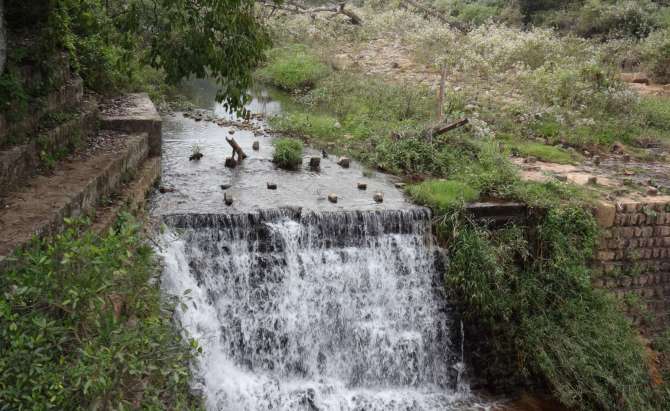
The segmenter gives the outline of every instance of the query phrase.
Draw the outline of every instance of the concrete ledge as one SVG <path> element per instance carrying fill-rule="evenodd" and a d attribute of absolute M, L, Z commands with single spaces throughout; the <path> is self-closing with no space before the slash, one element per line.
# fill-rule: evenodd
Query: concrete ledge
<path fill-rule="evenodd" d="M 494 226 L 501 226 L 510 223 L 524 223 L 528 217 L 528 206 L 522 203 L 510 202 L 478 202 L 466 205 L 466 211 L 472 215 L 476 219 Z"/>
<path fill-rule="evenodd" d="M 4 116 L 0 116 L 0 148 L 11 143 L 16 144 L 24 143 L 28 134 L 32 131 L 37 129 L 43 117 L 50 113 L 67 110 L 78 105 L 82 100 L 84 91 L 83 86 L 83 81 L 79 76 L 70 80 L 59 89 L 46 97 L 46 101 L 44 105 L 38 109 L 27 113 L 24 119 L 13 123 L 4 118 Z"/>
<path fill-rule="evenodd" d="M 40 133 L 38 137 L 32 139 L 30 143 L 13 147 L 0 152 L 0 196 L 6 195 L 18 186 L 37 173 L 38 168 L 42 165 L 41 154 L 43 150 L 51 155 L 63 151 L 68 151 L 79 141 L 94 132 L 97 125 L 97 103 L 90 102 L 84 106 L 82 112 L 75 118 L 51 129 Z"/>
<path fill-rule="evenodd" d="M 136 93 L 127 95 L 107 103 L 101 106 L 101 128 L 132 133 L 147 133 L 149 137 L 149 156 L 161 156 L 162 134 L 162 120 L 154 104 L 146 93 Z"/>
<path fill-rule="evenodd" d="M 136 214 L 143 210 L 146 201 L 149 194 L 160 177 L 161 169 L 161 162 L 159 157 L 151 157 L 144 161 L 143 165 L 138 171 L 135 179 L 129 184 L 125 185 L 119 194 L 119 198 L 111 204 L 97 209 L 94 221 L 91 229 L 97 233 L 103 233 L 113 226 L 117 216 L 120 211 L 126 211 Z"/>
<path fill-rule="evenodd" d="M 39 176 L 31 181 L 31 186 L 20 192 L 14 193 L 8 202 L 8 207 L 0 210 L 0 263 L 18 248 L 28 243 L 33 236 L 48 236 L 62 229 L 64 218 L 76 217 L 93 213 L 100 200 L 114 193 L 120 186 L 124 178 L 135 172 L 147 156 L 149 148 L 147 134 L 135 134 L 119 140 L 124 144 L 115 149 L 87 159 L 71 163 L 51 176 Z"/>

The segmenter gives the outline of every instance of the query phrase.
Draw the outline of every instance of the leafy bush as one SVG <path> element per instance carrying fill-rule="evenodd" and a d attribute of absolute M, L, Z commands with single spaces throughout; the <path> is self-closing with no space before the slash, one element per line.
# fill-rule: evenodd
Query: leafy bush
<path fill-rule="evenodd" d="M 471 202 L 477 200 L 480 192 L 460 181 L 440 180 L 429 180 L 419 184 L 410 186 L 408 191 L 412 198 L 418 203 L 422 205 L 428 206 L 439 212 L 445 212 L 462 203 Z"/>
<path fill-rule="evenodd" d="M 151 250 L 140 237 L 140 226 L 125 215 L 116 228 L 102 237 L 86 231 L 82 222 L 69 222 L 66 230 L 51 241 L 37 241 L 27 250 L 18 254 L 17 259 L 0 277 L 0 353 L 0 401 L 8 409 L 53 409 L 96 408 L 191 409 L 199 406 L 189 393 L 189 363 L 193 353 L 172 327 L 169 309 L 161 301 L 159 287 L 152 282 L 158 272 Z"/>
<path fill-rule="evenodd" d="M 656 82 L 663 83 L 670 83 L 670 29 L 665 29 L 653 33 L 647 38 L 643 44 L 643 65 Z"/>
<path fill-rule="evenodd" d="M 280 138 L 273 141 L 274 146 L 275 148 L 273 156 L 273 161 L 281 168 L 292 170 L 298 169 L 302 165 L 303 147 L 303 143 L 299 140 L 288 138 Z"/>
<path fill-rule="evenodd" d="M 268 56 L 268 64 L 256 72 L 260 80 L 289 91 L 312 87 L 315 85 L 318 80 L 324 77 L 328 74 L 329 70 L 328 66 L 320 62 L 319 58 L 305 48 L 300 46 L 275 49 Z"/>
<path fill-rule="evenodd" d="M 520 227 L 509 227 L 497 232 L 490 232 L 457 217 L 445 218 L 440 231 L 446 238 L 451 259 L 445 279 L 447 290 L 466 305 L 462 308 L 469 335 L 477 335 L 482 343 L 471 357 L 475 364 L 490 380 L 507 383 L 511 387 L 518 384 L 547 386 L 563 404 L 571 409 L 618 409 L 625 410 L 654 409 L 658 397 L 651 385 L 642 345 L 634 329 L 619 310 L 614 300 L 602 291 L 592 289 L 588 264 L 596 244 L 597 232 L 595 221 L 588 211 L 577 207 L 553 207 L 540 222 L 531 247 L 525 230 Z"/>

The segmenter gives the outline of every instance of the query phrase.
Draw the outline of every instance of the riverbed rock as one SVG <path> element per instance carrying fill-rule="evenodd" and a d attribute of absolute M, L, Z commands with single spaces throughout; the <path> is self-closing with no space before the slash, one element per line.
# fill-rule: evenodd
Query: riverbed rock
<path fill-rule="evenodd" d="M 332 203 L 337 203 L 338 201 L 338 196 L 334 193 L 330 193 L 328 196 L 328 200 Z"/>
<path fill-rule="evenodd" d="M 340 157 L 338 160 L 337 164 L 344 168 L 349 168 L 350 166 L 350 159 L 347 157 Z"/>
<path fill-rule="evenodd" d="M 309 163 L 310 168 L 313 170 L 318 170 L 320 167 L 320 162 L 321 158 L 319 157 L 311 157 Z"/>
<path fill-rule="evenodd" d="M 277 184 L 272 182 L 267 182 L 267 189 L 272 190 L 276 190 L 277 188 Z"/>
<path fill-rule="evenodd" d="M 597 155 L 595 156 L 594 156 L 592 160 L 594 165 L 599 166 L 601 162 L 601 157 Z"/>
<path fill-rule="evenodd" d="M 654 196 L 658 195 L 659 191 L 656 187 L 649 187 L 647 190 L 647 195 L 652 196 Z"/>
<path fill-rule="evenodd" d="M 232 184 L 228 183 L 220 185 L 220 187 L 222 190 L 226 190 L 232 187 Z"/>
<path fill-rule="evenodd" d="M 189 157 L 189 161 L 197 161 L 201 159 L 204 155 L 202 153 L 198 152 L 199 153 L 194 153 Z"/>
<path fill-rule="evenodd" d="M 258 151 L 260 147 L 259 141 L 254 141 L 252 145 L 252 149 L 255 151 Z"/>
<path fill-rule="evenodd" d="M 357 184 L 357 188 L 360 190 L 366 190 L 367 188 L 367 184 L 363 182 L 358 182 Z"/>
<path fill-rule="evenodd" d="M 232 194 L 231 194 L 227 192 L 224 195 L 224 203 L 229 206 L 232 205 L 234 200 Z"/>
<path fill-rule="evenodd" d="M 232 129 L 227 132 L 231 135 L 235 134 L 235 130 Z"/>
<path fill-rule="evenodd" d="M 225 160 L 225 164 L 224 162 L 225 167 L 230 168 L 235 168 L 237 165 L 237 161 L 232 157 L 227 157 Z"/>
<path fill-rule="evenodd" d="M 404 189 L 406 186 L 406 184 L 401 182 L 398 182 L 394 184 L 396 188 L 400 189 Z"/>
<path fill-rule="evenodd" d="M 593 176 L 592 176 L 588 178 L 587 183 L 587 184 L 592 185 L 597 185 L 598 182 L 597 177 Z"/>
<path fill-rule="evenodd" d="M 383 193 L 379 192 L 375 192 L 373 196 L 373 200 L 377 203 L 382 203 L 384 199 L 384 197 Z"/>

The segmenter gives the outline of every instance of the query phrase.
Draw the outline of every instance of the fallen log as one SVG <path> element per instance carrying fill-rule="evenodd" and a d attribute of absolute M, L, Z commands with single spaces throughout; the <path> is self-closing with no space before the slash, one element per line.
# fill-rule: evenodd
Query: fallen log
<path fill-rule="evenodd" d="M 239 145 L 233 137 L 226 137 L 226 140 L 232 148 L 233 150 L 233 159 L 236 153 L 238 157 L 237 159 L 237 163 L 244 159 L 248 157 L 247 156 Z"/>
<path fill-rule="evenodd" d="M 333 15 L 341 14 L 349 18 L 352 25 L 361 25 L 363 22 L 362 18 L 349 9 L 345 9 L 346 2 L 341 2 L 336 5 L 330 5 L 312 8 L 307 8 L 295 2 L 289 1 L 284 4 L 277 3 L 269 1 L 259 1 L 260 4 L 266 7 L 272 8 L 272 10 L 280 10 L 297 14 L 308 14 L 313 15 L 324 12 L 333 13 Z"/>
<path fill-rule="evenodd" d="M 469 119 L 465 118 L 452 123 L 448 124 L 443 123 L 433 127 L 425 130 L 421 132 L 421 136 L 425 138 L 431 138 L 445 133 L 449 131 L 463 126 L 469 124 Z"/>

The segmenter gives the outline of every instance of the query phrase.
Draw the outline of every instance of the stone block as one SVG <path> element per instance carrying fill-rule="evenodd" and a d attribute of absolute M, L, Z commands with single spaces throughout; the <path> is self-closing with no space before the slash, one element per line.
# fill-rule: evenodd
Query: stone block
<path fill-rule="evenodd" d="M 614 225 L 615 221 L 616 212 L 616 208 L 613 204 L 608 202 L 600 201 L 596 206 L 595 214 L 598 225 L 602 228 L 608 228 Z"/>
<path fill-rule="evenodd" d="M 147 133 L 149 137 L 150 156 L 161 156 L 162 134 L 162 120 L 155 106 L 149 97 L 147 93 L 134 93 L 122 97 L 122 109 L 114 110 L 104 109 L 100 117 L 100 125 L 102 128 L 130 133 Z"/>

